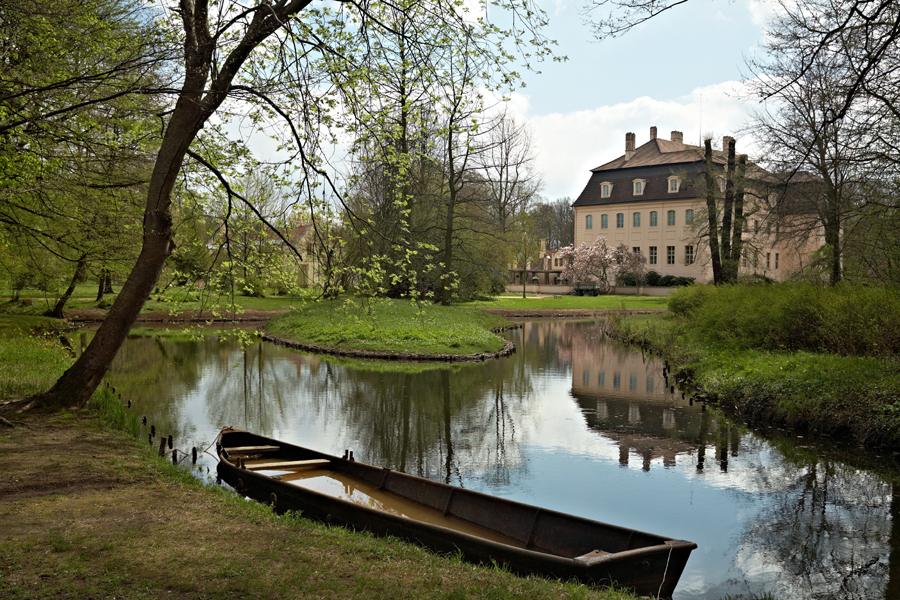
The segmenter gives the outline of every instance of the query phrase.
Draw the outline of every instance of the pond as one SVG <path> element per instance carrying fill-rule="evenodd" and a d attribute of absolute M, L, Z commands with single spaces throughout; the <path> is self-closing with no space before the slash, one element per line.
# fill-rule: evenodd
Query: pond
<path fill-rule="evenodd" d="M 351 361 L 305 354 L 266 343 L 241 344 L 227 336 L 176 339 L 154 335 L 128 338 L 107 378 L 148 422 L 161 434 L 174 436 L 176 449 L 209 448 L 221 426 L 230 425 L 332 454 L 353 450 L 357 460 L 568 513 L 697 543 L 674 598 L 754 597 L 768 592 L 781 599 L 832 598 L 900 599 L 900 485 L 900 469 L 892 452 L 881 455 L 836 446 L 770 428 L 754 432 L 687 398 L 670 386 L 658 359 L 607 341 L 599 322 L 525 322 L 522 329 L 507 333 L 519 349 L 511 358 L 472 364 L 438 365 Z M 205 453 L 194 470 L 201 477 L 215 477 L 215 460 Z M 86 343 L 89 333 L 76 334 L 75 346 Z"/>

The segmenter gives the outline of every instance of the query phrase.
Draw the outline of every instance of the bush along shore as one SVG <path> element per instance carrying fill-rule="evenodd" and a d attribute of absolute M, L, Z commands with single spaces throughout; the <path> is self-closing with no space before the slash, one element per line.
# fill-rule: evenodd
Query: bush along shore
<path fill-rule="evenodd" d="M 269 319 L 262 339 L 301 350 L 357 358 L 370 358 L 391 360 L 462 361 L 477 361 L 508 356 L 516 350 L 512 343 L 497 336 L 494 332 L 517 327 L 502 317 L 460 307 L 447 307 L 430 304 L 417 304 L 409 301 L 378 299 L 367 300 L 353 299 L 318 303 Z"/>
<path fill-rule="evenodd" d="M 608 331 L 613 338 L 659 351 L 679 386 L 698 400 L 715 401 L 733 418 L 752 425 L 771 424 L 832 436 L 871 446 L 900 446 L 900 290 L 842 285 L 833 288 L 788 284 L 759 286 L 696 286 L 680 289 L 670 297 L 668 314 L 629 317 L 617 315 L 609 320 Z"/>

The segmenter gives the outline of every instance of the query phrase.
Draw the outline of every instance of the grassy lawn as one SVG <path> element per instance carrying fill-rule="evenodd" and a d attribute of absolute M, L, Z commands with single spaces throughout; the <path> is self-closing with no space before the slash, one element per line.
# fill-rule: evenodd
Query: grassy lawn
<path fill-rule="evenodd" d="M 843 356 L 833 352 L 749 347 L 747 325 L 737 334 L 728 327 L 710 322 L 714 305 L 702 315 L 678 316 L 672 313 L 614 318 L 611 323 L 617 335 L 627 340 L 646 341 L 662 351 L 677 378 L 682 376 L 701 393 L 715 399 L 738 420 L 753 423 L 770 423 L 850 438 L 859 443 L 874 445 L 897 445 L 900 441 L 900 363 L 896 356 Z M 754 315 L 746 308 L 729 303 L 731 307 L 722 309 L 723 318 L 733 319 L 738 312 L 743 320 L 754 321 Z M 777 339 L 777 332 L 772 332 L 769 337 Z"/>
<path fill-rule="evenodd" d="M 59 321 L 42 317 L 0 315 L 0 398 L 19 397 L 26 396 L 48 389 L 73 362 L 71 356 L 60 344 L 57 337 L 50 334 L 31 333 L 37 329 L 51 329 L 59 325 Z"/>
<path fill-rule="evenodd" d="M 459 306 L 481 309 L 577 309 L 584 310 L 607 309 L 667 309 L 667 297 L 608 295 L 592 297 L 563 295 L 558 297 L 548 296 L 530 296 L 523 299 L 519 293 L 518 298 L 504 295 L 489 301 L 479 301 L 463 303 Z"/>
<path fill-rule="evenodd" d="M 142 312 L 170 312 L 208 310 L 230 311 L 233 306 L 240 310 L 259 310 L 272 311 L 291 310 L 302 306 L 311 301 L 313 296 L 256 297 L 240 296 L 213 296 L 200 290 L 183 288 L 169 288 L 163 293 L 153 293 L 145 303 Z M 54 306 L 57 299 L 54 295 L 48 296 L 43 292 L 36 290 L 23 290 L 20 295 L 21 301 L 17 303 L 9 301 L 13 291 L 0 288 L 0 312 L 9 314 L 30 315 L 40 315 Z M 115 294 L 106 294 L 101 304 L 96 303 L 96 285 L 79 284 L 66 306 L 67 310 L 75 309 L 96 308 L 106 309 L 115 298 Z"/>
<path fill-rule="evenodd" d="M 381 299 L 373 300 L 354 299 L 319 302 L 269 320 L 266 330 L 275 335 L 303 343 L 346 350 L 359 350 L 432 354 L 468 354 L 484 352 L 497 352 L 503 348 L 504 341 L 488 330 L 510 324 L 506 320 L 496 316 L 458 306 L 420 305 L 407 301 Z"/>

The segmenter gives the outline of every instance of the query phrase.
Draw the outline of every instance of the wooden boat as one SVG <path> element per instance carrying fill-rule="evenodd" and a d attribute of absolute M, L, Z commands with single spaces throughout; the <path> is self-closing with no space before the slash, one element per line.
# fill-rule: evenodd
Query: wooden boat
<path fill-rule="evenodd" d="M 354 461 L 352 456 L 340 458 L 225 426 L 217 437 L 218 477 L 248 497 L 272 504 L 277 511 L 298 511 L 308 518 L 408 540 L 441 553 L 460 554 L 469 562 L 502 564 L 518 574 L 538 574 L 564 580 L 576 579 L 587 584 L 612 584 L 633 590 L 636 594 L 664 598 L 671 597 L 695 544 L 581 518 L 496 497 Z"/>

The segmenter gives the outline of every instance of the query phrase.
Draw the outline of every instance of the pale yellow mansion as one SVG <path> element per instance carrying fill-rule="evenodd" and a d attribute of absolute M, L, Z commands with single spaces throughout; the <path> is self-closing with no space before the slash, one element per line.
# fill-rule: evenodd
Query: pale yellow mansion
<path fill-rule="evenodd" d="M 693 277 L 699 282 L 711 281 L 712 276 L 706 237 L 707 227 L 705 170 L 706 166 L 703 148 L 684 143 L 682 132 L 672 131 L 668 140 L 657 137 L 656 127 L 651 127 L 649 141 L 636 148 L 634 132 L 626 134 L 625 153 L 617 158 L 591 170 L 590 180 L 573 205 L 575 213 L 575 246 L 585 243 L 591 245 L 602 235 L 613 248 L 622 243 L 647 257 L 647 269 L 666 275 Z M 786 232 L 785 224 L 791 217 L 780 208 L 775 219 L 775 205 L 785 206 L 783 191 L 779 196 L 777 177 L 752 164 L 748 166 L 745 201 L 744 256 L 741 269 L 743 275 L 756 274 L 782 281 L 807 264 L 811 252 L 823 244 L 820 232 L 811 230 L 800 236 Z M 713 160 L 720 192 L 725 190 L 726 155 L 715 150 Z M 722 147 L 727 147 L 729 138 L 724 138 Z"/>

